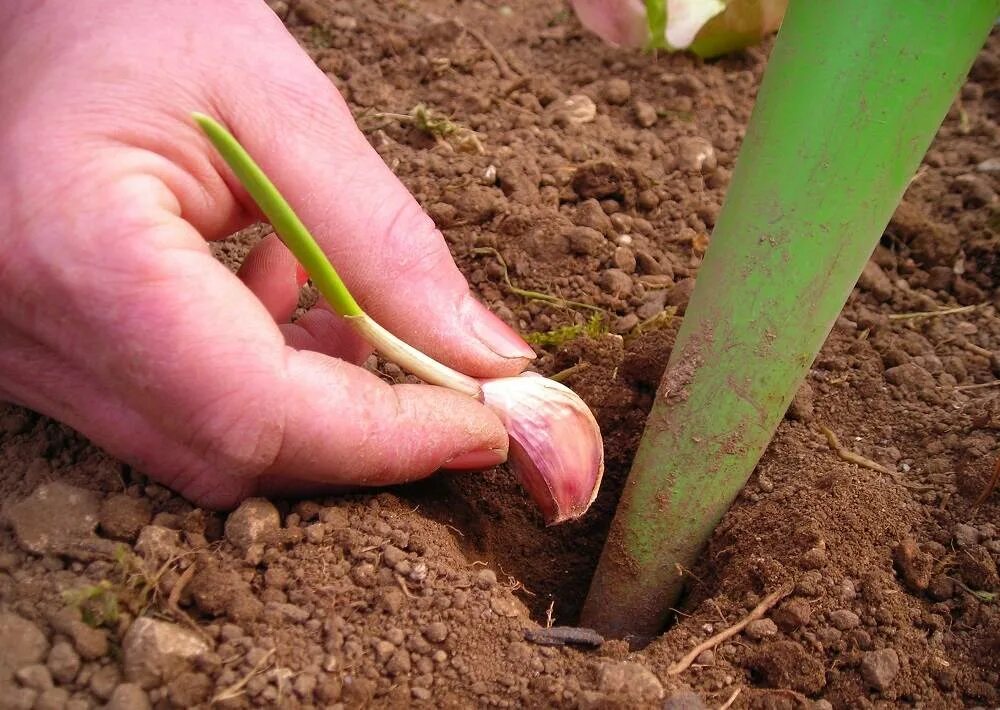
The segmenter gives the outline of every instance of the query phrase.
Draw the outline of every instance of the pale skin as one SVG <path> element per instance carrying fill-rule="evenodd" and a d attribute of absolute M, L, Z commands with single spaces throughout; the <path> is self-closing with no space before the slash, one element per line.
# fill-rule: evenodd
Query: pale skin
<path fill-rule="evenodd" d="M 521 373 L 533 356 L 530 346 L 473 298 L 440 233 L 359 132 L 343 99 L 261 1 L 136 0 L 132 2 L 11 0 L 0 5 L 0 389 L 0 397 L 61 420 L 124 461 L 201 505 L 228 508 L 249 495 L 305 493 L 342 486 L 391 484 L 426 476 L 441 468 L 475 469 L 496 465 L 507 458 L 508 435 L 494 413 L 468 396 L 426 385 L 390 385 L 358 366 L 371 352 L 336 315 L 321 306 L 290 324 L 301 276 L 292 257 L 275 237 L 262 241 L 235 276 L 211 256 L 208 244 L 258 220 L 257 210 L 190 119 L 190 111 L 208 112 L 226 124 L 267 172 L 316 236 L 359 302 L 384 326 L 446 364 L 477 378 Z"/>

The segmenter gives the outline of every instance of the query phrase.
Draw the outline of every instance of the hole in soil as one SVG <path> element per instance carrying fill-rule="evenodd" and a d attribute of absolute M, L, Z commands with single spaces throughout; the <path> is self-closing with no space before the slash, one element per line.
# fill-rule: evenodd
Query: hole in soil
<path fill-rule="evenodd" d="M 653 394 L 667 362 L 676 332 L 676 325 L 638 337 L 626 344 L 613 335 L 598 340 L 580 339 L 563 347 L 554 358 L 552 373 L 584 361 L 590 364 L 567 382 L 593 409 L 604 436 L 606 468 L 601 491 L 592 508 L 581 520 L 547 528 L 513 476 L 505 467 L 479 474 L 444 474 L 407 488 L 407 497 L 420 505 L 423 514 L 456 530 L 468 559 L 488 562 L 507 586 L 521 585 L 516 591 L 537 622 L 545 624 L 550 608 L 555 624 L 572 626 L 577 622 L 653 398 Z"/>

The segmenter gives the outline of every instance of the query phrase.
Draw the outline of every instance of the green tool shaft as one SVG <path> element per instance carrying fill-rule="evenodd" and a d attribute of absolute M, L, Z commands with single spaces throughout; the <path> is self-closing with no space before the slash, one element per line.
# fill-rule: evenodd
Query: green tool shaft
<path fill-rule="evenodd" d="M 826 337 L 934 135 L 1000 9 L 999 0 L 792 0 L 771 57 L 724 205 L 627 482 L 583 612 L 582 624 L 614 637 L 649 638 L 662 630 L 684 586 L 677 565 L 691 566 L 713 530 L 747 480 Z"/>

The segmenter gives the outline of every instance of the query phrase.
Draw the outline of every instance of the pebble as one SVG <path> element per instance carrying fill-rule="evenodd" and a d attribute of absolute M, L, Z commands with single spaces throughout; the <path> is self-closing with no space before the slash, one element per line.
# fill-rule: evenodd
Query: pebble
<path fill-rule="evenodd" d="M 829 616 L 831 624 L 837 629 L 841 631 L 847 631 L 858 626 L 860 622 L 858 615 L 852 611 L 847 609 L 840 609 L 831 612 Z"/>
<path fill-rule="evenodd" d="M 637 124 L 643 128 L 648 128 L 653 126 L 658 120 L 658 115 L 654 107 L 645 101 L 638 100 L 634 102 L 634 110 Z"/>
<path fill-rule="evenodd" d="M 568 240 L 570 252 L 577 255 L 582 255 L 593 256 L 598 254 L 606 244 L 606 240 L 600 232 L 592 228 L 576 226 L 566 231 L 565 234 Z"/>
<path fill-rule="evenodd" d="M 952 535 L 958 547 L 967 547 L 975 545 L 980 542 L 980 533 L 978 529 L 970 525 L 963 523 L 956 524 L 952 531 Z"/>
<path fill-rule="evenodd" d="M 76 677 L 82 664 L 80 657 L 69 642 L 63 641 L 57 641 L 52 647 L 48 655 L 46 664 L 50 673 L 55 680 L 63 684 L 70 684 Z"/>
<path fill-rule="evenodd" d="M 642 274 L 649 275 L 662 275 L 664 271 L 661 265 L 652 255 L 645 251 L 637 250 L 635 256 L 637 267 Z"/>
<path fill-rule="evenodd" d="M 581 202 L 573 214 L 572 221 L 576 226 L 587 227 L 596 230 L 606 237 L 613 239 L 616 235 L 611 219 L 596 199 L 591 198 Z"/>
<path fill-rule="evenodd" d="M 858 280 L 858 284 L 861 288 L 870 292 L 879 302 L 883 302 L 887 301 L 891 298 L 893 290 L 891 279 L 875 261 L 869 260 L 865 265 L 863 271 Z"/>
<path fill-rule="evenodd" d="M 126 633 L 122 643 L 125 676 L 131 683 L 136 683 L 143 688 L 151 688 L 169 680 L 183 672 L 196 658 L 207 653 L 208 647 L 202 639 L 191 632 L 174 624 L 145 617 L 141 617 L 133 622 Z"/>
<path fill-rule="evenodd" d="M 38 626 L 22 617 L 12 613 L 0 613 L 0 637 L 3 641 L 0 645 L 0 669 L 6 668 L 13 671 L 27 665 L 39 663 L 44 658 L 49 646 L 47 639 Z"/>
<path fill-rule="evenodd" d="M 58 482 L 41 485 L 27 498 L 11 506 L 7 512 L 7 518 L 13 528 L 19 545 L 25 551 L 40 555 L 65 555 L 86 561 L 114 552 L 112 544 L 97 537 L 95 533 L 98 521 L 99 501 L 94 492 Z"/>
<path fill-rule="evenodd" d="M 761 640 L 775 636 L 778 632 L 778 628 L 774 621 L 770 619 L 765 618 L 755 620 L 751 622 L 746 626 L 745 631 L 746 635 L 752 639 L 757 640 Z"/>
<path fill-rule="evenodd" d="M 626 103 L 631 96 L 631 87 L 628 81 L 620 78 L 612 78 L 605 82 L 601 90 L 601 98 L 608 103 L 614 105 L 621 105 Z"/>
<path fill-rule="evenodd" d="M 638 315 L 634 313 L 629 313 L 615 320 L 613 327 L 613 331 L 620 335 L 624 335 L 630 332 L 640 323 L 640 319 Z"/>
<path fill-rule="evenodd" d="M 713 145 L 706 139 L 698 137 L 688 137 L 680 140 L 677 147 L 678 167 L 689 172 L 707 172 L 714 171 L 717 166 L 717 158 Z"/>
<path fill-rule="evenodd" d="M 15 675 L 17 679 L 23 686 L 32 688 L 41 692 L 53 687 L 53 682 L 52 677 L 47 667 L 39 663 L 35 663 L 20 668 Z"/>
<path fill-rule="evenodd" d="M 259 498 L 251 498 L 242 502 L 240 506 L 228 516 L 225 525 L 225 536 L 232 545 L 244 551 L 252 545 L 261 542 L 265 543 L 275 538 L 280 530 L 280 515 L 274 505 L 265 499 Z"/>
<path fill-rule="evenodd" d="M 429 641 L 433 643 L 441 643 L 447 638 L 448 632 L 448 626 L 444 623 L 439 621 L 437 622 L 433 622 L 425 627 L 424 626 L 423 633 L 424 637 Z"/>
<path fill-rule="evenodd" d="M 477 572 L 476 579 L 476 585 L 482 589 L 490 589 L 496 586 L 497 582 L 496 574 L 494 570 L 487 568 L 483 568 Z"/>
<path fill-rule="evenodd" d="M 617 297 L 626 297 L 630 295 L 632 291 L 632 280 L 630 276 L 621 269 L 613 268 L 604 270 L 599 277 L 599 286 L 606 292 Z"/>
<path fill-rule="evenodd" d="M 581 94 L 568 96 L 558 107 L 556 113 L 556 117 L 559 122 L 572 125 L 581 125 L 595 121 L 597 111 L 595 102 L 588 96 Z"/>
<path fill-rule="evenodd" d="M 120 672 L 116 665 L 101 666 L 97 671 L 95 671 L 89 681 L 88 687 L 92 693 L 102 700 L 108 700 L 121 680 Z"/>
<path fill-rule="evenodd" d="M 811 422 L 814 416 L 814 392 L 809 382 L 803 381 L 797 390 L 790 404 L 786 415 L 791 419 L 804 422 Z"/>
<path fill-rule="evenodd" d="M 632 250 L 626 246 L 617 246 L 613 254 L 612 260 L 616 267 L 627 274 L 631 274 L 635 272 L 637 264 L 636 256 Z"/>
<path fill-rule="evenodd" d="M 135 546 L 135 551 L 147 561 L 158 565 L 180 554 L 180 532 L 157 525 L 146 525 L 139 534 Z"/>
<path fill-rule="evenodd" d="M 979 172 L 993 174 L 1000 174 L 1000 158 L 989 158 L 977 164 L 975 169 Z"/>
<path fill-rule="evenodd" d="M 802 599 L 794 598 L 787 601 L 771 614 L 772 618 L 779 628 L 787 632 L 793 631 L 798 628 L 808 624 L 811 617 L 811 609 L 808 603 Z"/>
<path fill-rule="evenodd" d="M 63 688 L 57 687 L 52 687 L 40 693 L 35 702 L 32 710 L 65 710 L 70 697 L 69 691 Z"/>
<path fill-rule="evenodd" d="M 865 653 L 862 659 L 860 669 L 862 677 L 866 684 L 879 691 L 883 692 L 890 688 L 900 669 L 900 663 L 898 655 L 894 649 L 889 648 Z"/>
<path fill-rule="evenodd" d="M 665 700 L 662 706 L 662 710 L 705 710 L 707 707 L 699 695 L 691 690 L 681 690 L 675 692 Z"/>
<path fill-rule="evenodd" d="M 658 678 L 649 670 L 638 663 L 626 661 L 606 663 L 600 670 L 598 685 L 600 692 L 610 695 L 623 695 L 637 703 L 651 703 L 661 701 L 664 696 L 664 690 Z"/>
<path fill-rule="evenodd" d="M 101 503 L 98 517 L 100 529 L 103 534 L 113 539 L 129 542 L 134 542 L 140 532 L 150 521 L 152 517 L 152 510 L 149 501 L 144 498 L 135 498 L 122 494 L 118 494 L 107 499 Z"/>
<path fill-rule="evenodd" d="M 676 307 L 678 315 L 683 315 L 689 302 L 695 287 L 695 278 L 688 277 L 678 282 L 668 291 L 665 304 Z"/>
<path fill-rule="evenodd" d="M 645 320 L 654 317 L 664 310 L 666 302 L 667 292 L 663 289 L 656 289 L 648 292 L 643 298 L 643 302 L 636 310 L 636 314 L 640 319 Z"/>
<path fill-rule="evenodd" d="M 326 526 L 322 523 L 314 523 L 305 527 L 305 537 L 306 541 L 312 544 L 319 544 L 323 542 L 326 534 Z"/>
<path fill-rule="evenodd" d="M 148 710 L 152 707 L 148 696 L 144 690 L 138 685 L 131 683 L 124 683 L 117 686 L 112 693 L 104 710 Z"/>

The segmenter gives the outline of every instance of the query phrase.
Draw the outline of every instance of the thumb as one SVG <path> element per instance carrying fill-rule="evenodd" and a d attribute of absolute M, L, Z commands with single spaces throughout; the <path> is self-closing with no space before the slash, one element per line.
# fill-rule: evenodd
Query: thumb
<path fill-rule="evenodd" d="M 217 102 L 229 127 L 283 193 L 317 239 L 362 307 L 385 327 L 413 345 L 469 375 L 481 377 L 508 376 L 522 371 L 534 356 L 533 350 L 510 328 L 475 299 L 452 259 L 441 233 L 356 127 L 347 105 L 331 83 L 288 35 L 282 48 L 246 59 L 262 58 L 261 64 L 221 76 Z M 249 71 L 258 80 L 248 86 L 243 72 Z"/>

